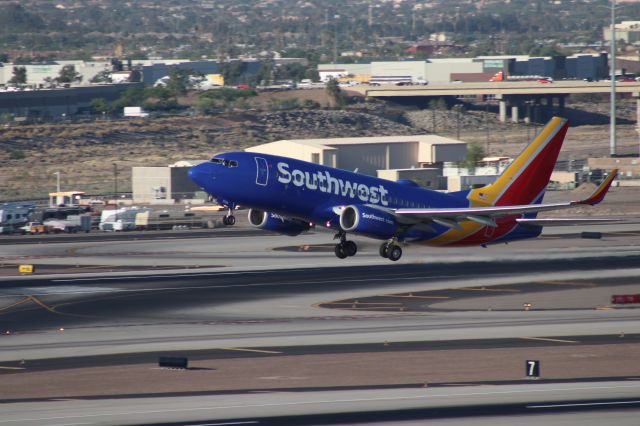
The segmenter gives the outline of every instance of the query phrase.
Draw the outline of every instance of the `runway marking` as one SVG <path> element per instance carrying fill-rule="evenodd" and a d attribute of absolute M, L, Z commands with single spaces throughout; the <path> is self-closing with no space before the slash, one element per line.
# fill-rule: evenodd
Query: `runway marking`
<path fill-rule="evenodd" d="M 398 310 L 402 311 L 404 310 L 404 306 L 361 306 L 363 307 L 357 306 L 348 306 L 342 309 L 349 310 L 368 310 L 372 309 L 381 310 Z"/>
<path fill-rule="evenodd" d="M 551 285 L 560 285 L 560 286 L 564 285 L 568 286 L 587 287 L 591 288 L 599 286 L 595 283 L 589 283 L 570 281 L 555 281 L 551 280 L 549 281 L 542 281 L 538 283 L 540 284 Z"/>
<path fill-rule="evenodd" d="M 242 422 L 236 422 L 214 423 L 193 423 L 189 425 L 185 425 L 188 426 L 223 426 L 240 425 L 253 424 L 257 424 L 260 422 L 256 421 L 244 421 Z"/>
<path fill-rule="evenodd" d="M 155 410 L 137 410 L 116 412 L 112 410 L 107 412 L 78 415 L 66 415 L 50 417 L 32 417 L 4 420 L 0 417 L 0 424 L 34 421 L 47 421 L 65 419 L 74 419 L 125 416 L 204 411 L 216 411 L 220 410 L 277 407 L 306 406 L 318 404 L 342 404 L 365 403 L 385 401 L 404 401 L 419 400 L 423 401 L 440 397 L 448 398 L 455 397 L 464 397 L 518 394 L 539 394 L 553 392 L 568 392 L 586 390 L 590 391 L 595 390 L 635 389 L 640 388 L 640 384 L 610 386 L 578 386 L 574 387 L 566 386 L 556 388 L 552 387 L 540 389 L 532 389 L 528 387 L 521 390 L 491 390 L 479 392 L 475 388 L 472 392 L 421 394 L 394 397 L 354 398 L 337 398 L 288 402 L 280 402 L 257 404 L 242 404 L 213 406 L 209 405 L 205 406 Z"/>
<path fill-rule="evenodd" d="M 155 291 L 207 289 L 226 288 L 258 287 L 261 286 L 280 286 L 320 284 L 366 282 L 387 281 L 390 277 L 382 278 L 362 278 L 316 281 L 285 282 L 253 283 L 242 284 L 186 286 L 178 287 L 159 287 L 132 289 L 117 289 L 95 290 L 89 289 L 85 291 L 66 292 L 65 294 L 97 293 L 102 292 L 124 293 L 129 292 L 148 292 Z M 52 283 L 59 282 L 88 281 L 94 281 L 138 278 L 147 279 L 152 279 L 160 277 L 187 277 L 194 278 L 212 276 L 227 275 L 225 274 L 212 274 L 195 275 L 183 275 L 157 276 L 135 277 L 112 277 L 59 280 L 51 280 Z M 399 281 L 420 280 L 422 277 L 413 276 L 405 278 L 399 277 L 392 278 Z M 430 277 L 434 279 L 443 279 L 452 278 L 456 276 L 441 275 L 441 276 Z M 22 296 L 22 294 L 10 294 L 8 295 L 0 295 L 0 298 L 5 297 L 9 297 Z M 44 295 L 52 293 L 33 293 L 36 295 Z M 228 274 L 241 274 L 242 272 Z"/>
<path fill-rule="evenodd" d="M 5 311 L 17 306 L 28 302 L 32 302 L 37 305 L 52 313 L 61 314 L 55 310 L 55 307 L 51 307 L 47 305 L 41 301 L 36 297 L 32 295 L 28 295 L 23 299 L 8 306 L 0 308 L 0 312 Z"/>
<path fill-rule="evenodd" d="M 25 298 L 10 305 L 0 308 L 0 312 L 7 310 L 8 310 L 14 307 L 25 303 L 29 301 L 30 301 L 29 297 L 25 297 Z"/>
<path fill-rule="evenodd" d="M 27 368 L 23 367 L 16 367 L 4 366 L 0 366 L 0 370 L 24 370 Z"/>
<path fill-rule="evenodd" d="M 381 297 L 405 298 L 424 299 L 448 299 L 451 297 L 447 296 L 426 296 L 406 295 L 401 295 L 391 294 L 389 295 L 382 295 Z"/>
<path fill-rule="evenodd" d="M 282 354 L 282 352 L 278 351 L 264 350 L 256 349 L 242 348 L 238 348 L 233 347 L 229 348 L 220 348 L 222 349 L 232 351 L 254 352 L 256 353 L 277 354 Z"/>
<path fill-rule="evenodd" d="M 348 302 L 325 302 L 320 304 L 327 304 L 346 305 L 391 305 L 395 306 L 402 305 L 402 303 L 398 302 L 367 302 L 352 301 Z"/>
<path fill-rule="evenodd" d="M 34 296 L 28 296 L 28 299 L 50 312 L 52 313 L 59 314 L 54 308 L 47 305 Z"/>
<path fill-rule="evenodd" d="M 69 423 L 53 424 L 49 426 L 73 426 L 86 425 L 90 425 L 94 423 L 88 423 L 82 422 L 84 423 Z"/>
<path fill-rule="evenodd" d="M 635 401 L 621 401 L 605 402 L 583 403 L 560 404 L 546 405 L 532 405 L 526 407 L 528 408 L 559 408 L 570 407 L 593 406 L 601 406 L 612 405 L 635 404 L 640 404 L 640 399 Z"/>
<path fill-rule="evenodd" d="M 480 288 L 466 287 L 462 287 L 460 288 L 450 289 L 450 290 L 471 291 L 476 291 L 497 292 L 509 292 L 513 293 L 517 292 L 521 292 L 521 290 L 517 289 L 508 289 L 486 288 Z"/>
<path fill-rule="evenodd" d="M 521 339 L 530 340 L 545 341 L 563 343 L 579 343 L 579 341 L 566 340 L 560 339 L 547 338 L 539 337 L 521 337 Z"/>

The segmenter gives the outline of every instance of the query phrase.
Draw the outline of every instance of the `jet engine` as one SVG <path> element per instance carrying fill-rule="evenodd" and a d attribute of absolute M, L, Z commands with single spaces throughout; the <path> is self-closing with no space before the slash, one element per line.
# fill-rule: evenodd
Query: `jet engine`
<path fill-rule="evenodd" d="M 297 236 L 302 232 L 310 229 L 310 224 L 299 220 L 289 218 L 273 213 L 255 209 L 250 209 L 248 215 L 249 224 L 257 228 L 267 230 L 290 236 Z"/>
<path fill-rule="evenodd" d="M 384 211 L 361 205 L 350 205 L 343 209 L 340 216 L 340 227 L 345 231 L 363 235 L 378 239 L 389 239 L 395 235 L 397 230 L 397 224 L 394 216 Z"/>

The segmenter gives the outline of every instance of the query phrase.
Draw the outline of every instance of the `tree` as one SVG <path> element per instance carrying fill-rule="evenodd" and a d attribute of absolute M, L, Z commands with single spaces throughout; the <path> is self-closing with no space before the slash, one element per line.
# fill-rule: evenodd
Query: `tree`
<path fill-rule="evenodd" d="M 237 84 L 243 82 L 242 79 L 244 75 L 247 71 L 247 65 L 244 61 L 238 60 L 231 61 L 221 64 L 221 72 L 224 77 L 225 84 Z"/>
<path fill-rule="evenodd" d="M 112 83 L 111 71 L 105 69 L 96 74 L 90 81 L 92 83 Z"/>
<path fill-rule="evenodd" d="M 76 71 L 74 65 L 65 65 L 60 71 L 58 77 L 54 80 L 60 84 L 65 84 L 72 83 L 78 81 L 79 83 L 82 79 L 82 75 Z"/>
<path fill-rule="evenodd" d="M 112 107 L 113 105 L 114 110 L 121 109 L 127 106 L 141 106 L 146 99 L 143 89 L 139 87 L 131 87 L 124 91 L 117 100 L 113 102 Z"/>
<path fill-rule="evenodd" d="M 172 110 L 180 108 L 175 95 L 170 89 L 168 85 L 165 87 L 151 87 L 145 88 L 143 92 L 144 102 L 144 107 L 149 110 Z"/>
<path fill-rule="evenodd" d="M 22 85 L 23 85 L 27 83 L 27 72 L 26 67 L 22 66 L 16 66 L 18 67 L 13 67 L 13 74 L 12 78 L 7 82 L 11 84 Z"/>
<path fill-rule="evenodd" d="M 467 168 L 470 174 L 474 174 L 478 163 L 484 158 L 485 154 L 482 146 L 476 143 L 470 143 L 467 147 L 467 153 L 466 158 L 461 165 L 466 168 Z"/>
<path fill-rule="evenodd" d="M 288 80 L 299 81 L 305 78 L 306 67 L 298 63 L 288 63 L 276 67 L 275 72 L 275 76 L 276 80 Z"/>
<path fill-rule="evenodd" d="M 181 95 L 186 94 L 188 90 L 191 86 L 190 77 L 193 73 L 193 71 L 175 68 L 170 71 L 168 83 L 165 86 L 169 93 L 175 97 Z"/>
<path fill-rule="evenodd" d="M 325 90 L 329 96 L 333 101 L 335 106 L 343 106 L 345 102 L 344 96 L 340 87 L 336 79 L 330 79 L 326 84 Z"/>
<path fill-rule="evenodd" d="M 92 109 L 99 113 L 105 114 L 109 113 L 109 114 L 113 112 L 113 107 L 106 99 L 102 98 L 95 98 L 91 100 L 90 105 Z"/>

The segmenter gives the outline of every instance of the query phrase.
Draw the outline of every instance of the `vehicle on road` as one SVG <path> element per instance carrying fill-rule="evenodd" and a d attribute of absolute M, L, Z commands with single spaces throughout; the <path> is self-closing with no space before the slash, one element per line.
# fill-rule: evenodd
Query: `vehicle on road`
<path fill-rule="evenodd" d="M 548 204 L 541 203 L 568 129 L 567 119 L 554 117 L 492 184 L 473 189 L 444 193 L 420 187 L 414 182 L 406 180 L 396 182 L 289 158 L 250 152 L 232 152 L 216 155 L 211 160 L 192 167 L 189 172 L 191 179 L 228 209 L 226 225 L 234 223 L 233 210 L 239 204 L 249 207 L 249 222 L 255 227 L 294 236 L 319 224 L 336 231 L 335 253 L 338 259 L 356 255 L 358 245 L 346 238 L 349 233 L 383 240 L 379 252 L 381 256 L 397 262 L 402 255 L 401 242 L 418 242 L 433 246 L 484 246 L 488 244 L 505 243 L 539 236 L 544 225 L 554 225 L 553 219 L 537 219 L 539 212 L 596 204 L 602 201 L 617 173 L 613 170 L 591 196 L 582 200 Z M 564 223 L 588 223 L 594 219 L 578 218 Z"/>

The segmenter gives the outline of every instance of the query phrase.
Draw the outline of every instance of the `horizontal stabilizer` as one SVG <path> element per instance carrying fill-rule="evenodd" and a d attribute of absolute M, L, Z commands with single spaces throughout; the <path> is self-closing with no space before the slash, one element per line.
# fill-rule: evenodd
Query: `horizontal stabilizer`
<path fill-rule="evenodd" d="M 618 173 L 618 169 L 613 169 L 609 175 L 599 186 L 590 197 L 576 203 L 583 204 L 594 205 L 599 203 L 603 200 L 611 185 Z"/>
<path fill-rule="evenodd" d="M 493 228 L 498 228 L 497 219 L 510 216 L 519 224 L 533 226 L 564 226 L 592 224 L 600 224 L 621 221 L 617 219 L 571 218 L 547 219 L 516 217 L 525 215 L 577 207 L 585 205 L 594 205 L 600 203 L 604 198 L 617 174 L 618 170 L 614 169 L 589 197 L 582 200 L 543 204 L 507 205 L 498 205 L 463 207 L 447 208 L 406 208 L 394 209 L 371 205 L 371 207 L 384 211 L 394 216 L 398 223 L 408 226 L 414 226 L 418 224 L 430 225 L 435 224 L 454 230 L 461 231 L 463 222 L 473 222 L 477 224 Z"/>

